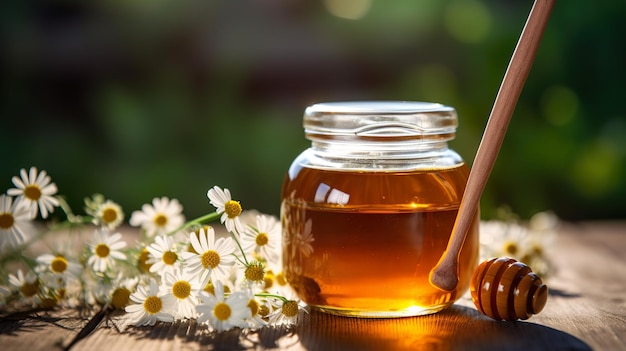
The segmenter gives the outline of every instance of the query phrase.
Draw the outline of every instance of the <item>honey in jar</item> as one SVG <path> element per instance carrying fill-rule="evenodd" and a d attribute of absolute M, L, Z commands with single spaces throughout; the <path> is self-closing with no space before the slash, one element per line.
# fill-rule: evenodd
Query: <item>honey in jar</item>
<path fill-rule="evenodd" d="M 454 138 L 457 126 L 457 115 L 453 108 L 436 103 L 380 101 L 317 103 L 307 108 L 304 115 L 304 130 L 312 145 L 294 160 L 284 180 L 281 198 L 281 218 L 283 229 L 283 267 L 286 280 L 304 302 L 322 311 L 340 315 L 366 317 L 398 317 L 434 313 L 450 305 L 467 291 L 472 273 L 477 263 L 479 214 L 475 217 L 459 257 L 459 282 L 456 289 L 448 293 L 430 285 L 428 276 L 447 246 L 469 173 L 469 168 L 458 154 L 448 147 L 448 141 Z"/>

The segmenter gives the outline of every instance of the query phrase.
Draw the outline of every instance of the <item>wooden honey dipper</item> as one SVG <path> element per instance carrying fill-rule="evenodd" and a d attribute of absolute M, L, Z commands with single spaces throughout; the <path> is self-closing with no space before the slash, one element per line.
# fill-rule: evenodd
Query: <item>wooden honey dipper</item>
<path fill-rule="evenodd" d="M 468 230 L 477 210 L 479 201 L 495 162 L 516 104 L 533 62 L 541 39 L 553 7 L 556 0 L 535 0 L 532 8 L 506 72 L 495 101 L 475 158 L 461 202 L 457 216 L 448 245 L 439 261 L 429 274 L 429 281 L 433 286 L 445 291 L 453 291 L 458 284 L 459 266 L 459 254 L 464 243 Z M 513 281 L 505 281 L 509 284 Z"/>
<path fill-rule="evenodd" d="M 473 302 L 480 312 L 494 319 L 514 321 L 519 319 L 524 320 L 541 311 L 546 303 L 548 295 L 548 288 L 536 274 L 526 265 L 511 258 L 492 258 L 480 264 L 473 274 L 470 285 L 470 290 Z"/>

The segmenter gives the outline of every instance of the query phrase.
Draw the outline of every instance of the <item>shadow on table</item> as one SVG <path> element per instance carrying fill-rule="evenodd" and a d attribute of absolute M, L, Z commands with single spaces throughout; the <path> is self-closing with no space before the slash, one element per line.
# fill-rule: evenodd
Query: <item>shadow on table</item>
<path fill-rule="evenodd" d="M 311 322 L 298 328 L 297 333 L 301 344 L 308 350 L 449 350 L 592 350 L 589 346 L 576 337 L 558 330 L 526 321 L 511 322 L 495 321 L 468 307 L 454 305 L 439 313 L 426 316 L 395 319 L 350 319 L 332 316 L 317 312 L 311 313 Z"/>
<path fill-rule="evenodd" d="M 67 330 L 72 330 L 81 318 L 65 315 L 52 315 L 49 310 L 43 309 L 34 309 L 32 310 L 22 311 L 6 314 L 0 314 L 0 335 L 6 335 L 18 337 L 24 333 L 45 330 L 51 326 Z"/>
<path fill-rule="evenodd" d="M 177 337 L 187 342 L 196 342 L 211 350 L 296 349 L 332 351 L 363 350 L 532 350 L 592 350 L 589 346 L 576 337 L 558 330 L 526 321 L 510 322 L 498 322 L 482 315 L 474 309 L 462 306 L 454 305 L 439 313 L 427 316 L 392 319 L 361 319 L 335 316 L 315 311 L 303 316 L 303 320 L 294 328 L 279 327 L 265 328 L 255 332 L 244 333 L 237 329 L 219 333 L 211 332 L 194 321 L 169 324 L 161 324 L 148 328 L 132 328 L 126 332 L 135 337 L 166 340 Z"/>

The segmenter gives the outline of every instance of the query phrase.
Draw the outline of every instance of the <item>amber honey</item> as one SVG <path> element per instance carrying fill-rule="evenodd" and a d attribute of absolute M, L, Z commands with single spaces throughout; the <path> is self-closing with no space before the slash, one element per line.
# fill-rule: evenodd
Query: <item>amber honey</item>
<path fill-rule="evenodd" d="M 429 284 L 428 275 L 443 253 L 449 240 L 469 171 L 465 163 L 454 167 L 405 171 L 366 171 L 327 169 L 293 166 L 283 184 L 281 213 L 283 228 L 283 263 L 286 278 L 294 290 L 306 303 L 327 312 L 352 316 L 381 317 L 419 315 L 438 311 L 453 303 L 468 289 L 471 275 L 477 263 L 478 245 L 478 213 L 460 255 L 459 285 L 453 292 L 443 292 Z"/>

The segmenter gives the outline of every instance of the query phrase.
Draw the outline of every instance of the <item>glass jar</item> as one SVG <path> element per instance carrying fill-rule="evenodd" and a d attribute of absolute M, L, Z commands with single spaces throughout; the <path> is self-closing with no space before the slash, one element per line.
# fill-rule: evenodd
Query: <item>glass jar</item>
<path fill-rule="evenodd" d="M 283 227 L 283 267 L 286 279 L 303 301 L 319 310 L 340 315 L 366 317 L 398 317 L 434 313 L 450 305 L 467 291 L 471 275 L 477 263 L 479 216 L 477 212 L 459 257 L 459 282 L 455 291 L 447 292 L 433 287 L 428 280 L 429 272 L 436 264 L 446 248 L 469 174 L 469 168 L 458 154 L 449 148 L 447 142 L 455 137 L 457 118 L 454 108 L 435 103 L 379 101 L 316 103 L 305 110 L 303 123 L 306 137 L 312 144 L 293 161 L 284 180 L 281 197 L 281 219 Z"/>

